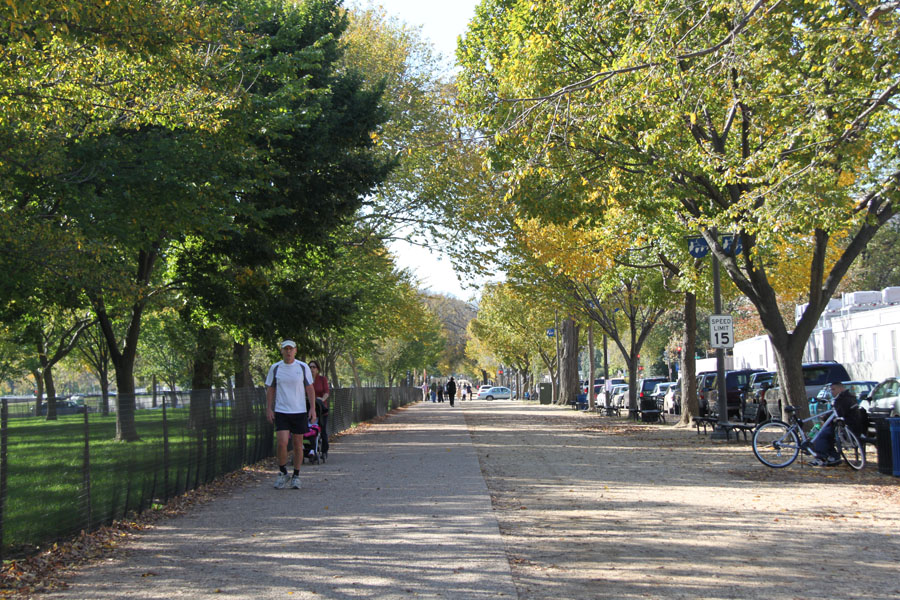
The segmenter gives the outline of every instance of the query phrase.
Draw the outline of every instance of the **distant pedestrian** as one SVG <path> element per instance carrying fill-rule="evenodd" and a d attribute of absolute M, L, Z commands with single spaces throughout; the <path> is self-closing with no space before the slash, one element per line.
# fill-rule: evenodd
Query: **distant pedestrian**
<path fill-rule="evenodd" d="M 444 385 L 440 382 L 438 382 L 437 387 L 437 402 L 439 403 L 443 403 L 444 401 Z"/>
<path fill-rule="evenodd" d="M 451 376 L 447 384 L 447 393 L 450 405 L 452 407 L 454 406 L 454 402 L 457 391 L 457 385 L 453 377 Z"/>
<path fill-rule="evenodd" d="M 315 393 L 316 405 L 316 413 L 319 419 L 321 442 L 322 458 L 326 459 L 330 447 L 329 442 L 327 424 L 329 409 L 328 404 L 328 400 L 330 396 L 330 386 L 328 380 L 321 372 L 321 368 L 317 360 L 312 360 L 308 364 L 313 376 L 313 385 Z M 315 457 L 315 447 L 310 452 L 311 459 Z"/>
<path fill-rule="evenodd" d="M 434 380 L 431 382 L 430 389 L 431 401 L 434 403 L 438 402 L 437 401 L 437 384 Z"/>
<path fill-rule="evenodd" d="M 472 392 L 472 388 L 471 384 L 467 383 L 466 386 L 466 392 L 470 401 L 473 399 Z"/>
<path fill-rule="evenodd" d="M 316 405 L 313 399 L 307 411 L 307 398 L 315 399 L 312 374 L 307 364 L 295 359 L 297 345 L 291 340 L 284 340 L 281 345 L 281 352 L 283 359 L 270 367 L 265 381 L 267 406 L 266 411 L 267 420 L 275 425 L 277 445 L 276 454 L 280 472 L 275 484 L 276 489 L 288 488 L 300 489 L 299 468 L 303 460 L 303 435 L 309 431 L 309 421 L 316 422 Z M 289 476 L 286 468 L 287 460 L 287 449 L 289 440 L 293 442 L 293 476 Z"/>

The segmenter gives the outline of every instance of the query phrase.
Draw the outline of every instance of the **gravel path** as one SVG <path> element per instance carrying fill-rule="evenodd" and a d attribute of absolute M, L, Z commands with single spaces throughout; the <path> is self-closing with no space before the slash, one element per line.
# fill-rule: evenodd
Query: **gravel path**
<path fill-rule="evenodd" d="M 69 581 L 70 589 L 42 597 L 92 599 L 316 598 L 515 598 L 516 593 L 488 494 L 461 410 L 428 402 L 397 411 L 381 423 L 333 442 L 327 464 L 302 466 L 302 490 L 273 490 L 274 474 L 226 498 L 196 508 L 186 516 L 167 521 L 128 544 L 125 555 L 100 565 L 85 568 Z"/>
<path fill-rule="evenodd" d="M 334 443 L 328 464 L 302 467 L 303 490 L 273 490 L 270 476 L 136 536 L 115 559 L 80 569 L 69 581 L 70 588 L 41 598 L 154 599 L 191 598 L 516 598 L 520 600 L 604 598 L 893 599 L 900 597 L 900 480 L 879 474 L 873 464 L 859 474 L 846 467 L 819 469 L 797 464 L 784 470 L 769 470 L 755 460 L 748 443 L 720 443 L 673 426 L 645 425 L 552 406 L 496 401 L 413 405 Z"/>
<path fill-rule="evenodd" d="M 781 470 L 768 469 L 756 460 L 748 442 L 713 442 L 691 430 L 662 425 L 644 425 L 555 407 L 494 402 L 466 404 L 466 416 L 500 525 L 520 599 L 597 598 L 683 598 L 804 599 L 841 598 L 897 599 L 900 595 L 900 480 L 879 474 L 874 463 L 858 473 L 845 466 L 823 469 L 796 464 Z"/>

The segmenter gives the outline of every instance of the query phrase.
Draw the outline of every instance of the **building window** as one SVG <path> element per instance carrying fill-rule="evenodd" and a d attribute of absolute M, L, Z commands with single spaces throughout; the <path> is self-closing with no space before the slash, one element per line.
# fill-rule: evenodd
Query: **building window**
<path fill-rule="evenodd" d="M 896 330 L 891 330 L 890 334 L 891 344 L 891 356 L 893 361 L 897 362 L 897 347 L 896 334 Z"/>
<path fill-rule="evenodd" d="M 872 337 L 873 346 L 872 355 L 872 360 L 873 362 L 878 360 L 879 353 L 878 350 L 878 334 L 873 332 Z"/>
<path fill-rule="evenodd" d="M 857 362 L 865 362 L 864 342 L 862 334 L 857 335 Z"/>

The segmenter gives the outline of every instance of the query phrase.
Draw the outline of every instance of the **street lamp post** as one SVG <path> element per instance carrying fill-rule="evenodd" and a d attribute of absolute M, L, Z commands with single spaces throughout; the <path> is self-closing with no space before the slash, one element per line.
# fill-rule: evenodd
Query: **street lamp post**
<path fill-rule="evenodd" d="M 728 422 L 727 405 L 727 393 L 725 377 L 725 349 L 733 346 L 733 334 L 714 335 L 713 327 L 713 320 L 719 317 L 723 317 L 722 312 L 720 265 L 718 258 L 713 253 L 712 260 L 714 295 L 714 314 L 711 318 L 711 343 L 715 349 L 716 363 L 716 377 L 718 422 L 721 426 L 714 429 L 710 436 L 711 439 L 727 439 L 728 433 L 724 426 Z M 696 258 L 703 258 L 711 251 L 705 239 L 700 237 L 689 238 L 689 253 Z M 723 234 L 720 239 L 724 250 L 727 254 L 736 255 L 742 251 L 740 239 L 737 235 Z M 711 233 L 714 238 L 719 238 L 717 230 L 713 229 Z M 729 328 L 731 316 L 727 316 Z"/>

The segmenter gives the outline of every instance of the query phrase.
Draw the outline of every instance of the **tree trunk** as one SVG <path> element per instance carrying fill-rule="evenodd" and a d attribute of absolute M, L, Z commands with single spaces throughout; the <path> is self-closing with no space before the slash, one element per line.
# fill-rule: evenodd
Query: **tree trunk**
<path fill-rule="evenodd" d="M 336 368 L 336 364 L 337 360 L 336 359 L 329 361 L 328 367 L 330 378 L 330 387 L 336 388 L 340 387 L 340 382 L 337 373 Z"/>
<path fill-rule="evenodd" d="M 235 389 L 248 389 L 253 387 L 250 366 L 250 344 L 234 341 L 232 351 L 234 370 L 234 385 Z"/>
<path fill-rule="evenodd" d="M 562 321 L 561 352 L 560 363 L 558 368 L 560 381 L 559 397 L 556 401 L 560 404 L 575 404 L 580 386 L 580 380 L 578 372 L 578 326 L 570 316 Z"/>
<path fill-rule="evenodd" d="M 103 372 L 100 378 L 101 396 L 101 413 L 104 417 L 109 415 L 110 406 L 109 399 L 109 385 L 108 372 Z"/>
<path fill-rule="evenodd" d="M 699 416 L 699 401 L 697 396 L 696 373 L 696 343 L 697 317 L 696 310 L 697 304 L 696 295 L 686 292 L 684 300 L 684 326 L 681 365 L 681 416 L 680 423 L 684 425 L 691 425 L 693 416 Z"/>
<path fill-rule="evenodd" d="M 348 361 L 351 367 L 351 370 L 354 381 L 355 387 L 360 388 L 362 387 L 357 367 L 355 358 L 351 352 L 348 352 L 347 357 L 348 357 Z"/>
<path fill-rule="evenodd" d="M 190 419 L 190 427 L 194 429 L 208 428 L 212 425 L 211 410 L 211 401 L 214 373 L 215 356 L 219 338 L 216 331 L 211 328 L 201 328 L 197 336 L 197 344 L 193 361 L 194 367 L 192 379 L 191 402 L 189 411 Z"/>
<path fill-rule="evenodd" d="M 48 365 L 43 368 L 44 389 L 47 396 L 47 420 L 57 420 L 57 405 L 54 379 L 52 373 L 52 367 Z M 42 358 L 42 362 L 46 362 L 43 357 Z"/>
<path fill-rule="evenodd" d="M 32 375 L 35 381 L 35 416 L 41 416 L 44 396 L 44 385 L 43 378 L 39 370 L 33 370 Z"/>
<path fill-rule="evenodd" d="M 809 417 L 808 399 L 806 393 L 802 367 L 802 348 L 792 348 L 788 343 L 786 348 L 779 348 L 773 343 L 773 348 L 778 369 L 779 387 L 777 395 L 777 406 L 766 406 L 772 415 L 776 414 L 780 411 L 782 420 L 788 422 L 789 416 L 785 409 L 789 406 L 793 406 L 796 410 L 796 416 L 801 419 Z"/>
<path fill-rule="evenodd" d="M 246 440 L 246 431 L 252 416 L 252 377 L 250 369 L 250 344 L 234 341 L 232 348 L 232 354 L 234 370 L 234 386 L 233 395 L 234 417 L 237 427 L 240 449 L 244 451 Z"/>
<path fill-rule="evenodd" d="M 588 324 L 588 343 L 589 365 L 589 373 L 587 391 L 588 408 L 593 411 L 595 407 L 594 382 L 595 378 L 594 357 L 594 346 L 593 329 L 592 324 Z"/>
<path fill-rule="evenodd" d="M 133 362 L 125 359 L 120 355 L 112 359 L 116 373 L 117 394 L 116 399 L 117 404 L 116 419 L 116 441 L 136 441 L 140 439 L 136 430 L 135 417 L 136 404 L 133 371 Z"/>
<path fill-rule="evenodd" d="M 628 378 L 629 416 L 636 414 L 637 408 L 637 403 L 638 391 L 637 387 L 638 381 L 638 367 L 639 359 L 636 352 L 632 351 L 629 356 L 625 357 L 628 371 Z"/>
<path fill-rule="evenodd" d="M 135 441 L 139 439 L 135 423 L 135 390 L 133 373 L 139 339 L 142 316 L 149 296 L 144 293 L 131 307 L 131 314 L 122 349 L 120 350 L 118 341 L 102 295 L 91 296 L 91 300 L 95 313 L 109 352 L 110 359 L 116 371 L 117 394 L 116 439 L 120 441 Z M 135 283 L 140 286 L 148 285 L 158 256 L 156 249 L 138 251 L 137 263 L 138 267 Z"/>

